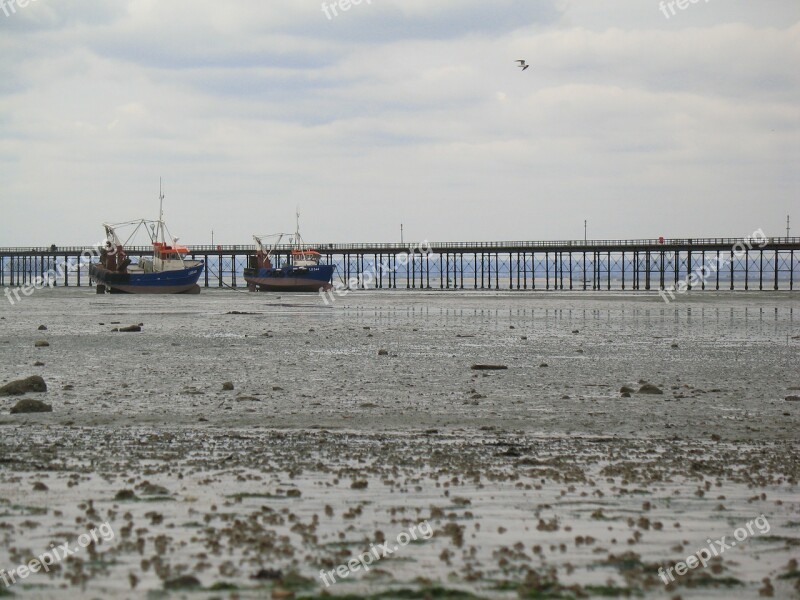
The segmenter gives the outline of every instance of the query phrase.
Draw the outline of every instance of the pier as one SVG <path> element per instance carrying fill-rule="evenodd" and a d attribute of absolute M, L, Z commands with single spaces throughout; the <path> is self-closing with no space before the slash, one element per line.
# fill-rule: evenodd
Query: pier
<path fill-rule="evenodd" d="M 690 289 L 721 291 L 792 290 L 800 272 L 800 237 L 734 238 L 495 242 L 307 244 L 323 254 L 323 261 L 337 266 L 334 283 L 352 289 L 473 290 L 553 290 L 632 291 Z M 47 280 L 58 286 L 92 286 L 86 265 L 93 252 L 90 246 L 53 246 L 46 247 L 0 248 L 0 286 L 23 286 Z M 242 272 L 255 252 L 253 245 L 230 246 L 189 246 L 189 257 L 206 260 L 206 269 L 199 283 L 204 287 L 245 287 Z M 292 249 L 291 245 L 276 246 L 273 263 L 286 260 Z M 153 253 L 150 247 L 125 248 L 129 257 L 141 257 Z"/>

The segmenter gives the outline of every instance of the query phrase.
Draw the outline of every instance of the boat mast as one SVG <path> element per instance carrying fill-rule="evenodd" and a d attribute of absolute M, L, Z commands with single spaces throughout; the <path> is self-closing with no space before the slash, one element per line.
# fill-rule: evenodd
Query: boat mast
<path fill-rule="evenodd" d="M 296 224 L 295 243 L 297 247 L 298 251 L 300 248 L 300 241 L 299 222 L 300 216 L 299 211 L 299 207 L 297 207 L 296 210 Z"/>
<path fill-rule="evenodd" d="M 297 255 L 300 260 L 306 260 L 305 251 L 302 246 L 302 241 L 300 236 L 299 225 L 300 216 L 299 205 L 296 209 L 296 230 L 294 238 L 294 249 Z M 294 264 L 294 255 L 292 258 L 292 264 Z"/>
<path fill-rule="evenodd" d="M 160 202 L 159 217 L 158 223 L 159 225 L 160 241 L 164 244 L 166 244 L 165 237 L 163 215 L 163 203 L 164 197 L 162 190 L 162 180 L 160 177 L 159 182 L 159 198 Z"/>

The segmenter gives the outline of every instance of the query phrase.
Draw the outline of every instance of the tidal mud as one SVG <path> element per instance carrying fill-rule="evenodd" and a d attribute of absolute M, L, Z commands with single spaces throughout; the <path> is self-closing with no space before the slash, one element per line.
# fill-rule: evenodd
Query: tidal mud
<path fill-rule="evenodd" d="M 799 302 L 791 294 L 694 294 L 668 305 L 652 295 L 353 292 L 328 308 L 315 296 L 266 295 L 211 291 L 186 298 L 102 297 L 74 290 L 46 290 L 0 312 L 0 385 L 35 375 L 43 377 L 48 391 L 29 395 L 52 406 L 52 413 L 10 414 L 20 396 L 0 397 L 0 567 L 7 573 L 64 542 L 74 549 L 81 535 L 106 523 L 114 538 L 94 540 L 67 557 L 0 590 L 15 597 L 214 598 L 314 598 L 324 595 L 387 598 L 549 598 L 624 597 L 669 598 L 793 597 L 797 594 L 800 515 L 798 440 L 800 403 L 785 400 L 800 389 Z M 399 535 L 424 522 L 433 531 L 328 586 L 322 577 L 377 544 L 393 545 Z M 727 549 L 665 585 L 661 573 L 723 539 Z M 141 323 L 141 331 L 126 336 L 112 330 Z M 475 364 L 506 369 L 472 369 Z"/>

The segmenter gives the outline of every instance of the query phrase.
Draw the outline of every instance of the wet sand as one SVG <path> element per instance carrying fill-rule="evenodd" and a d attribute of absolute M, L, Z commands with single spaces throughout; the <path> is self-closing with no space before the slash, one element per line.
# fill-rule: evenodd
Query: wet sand
<path fill-rule="evenodd" d="M 0 536 L 0 568 L 9 569 L 108 520 L 116 538 L 76 554 L 46 574 L 34 574 L 8 589 L 20 597 L 184 597 L 211 598 L 316 597 L 323 592 L 356 597 L 441 597 L 528 598 L 641 595 L 654 598 L 758 597 L 760 591 L 787 598 L 796 593 L 800 516 L 798 441 L 800 403 L 783 400 L 800 389 L 800 303 L 791 294 L 696 294 L 666 305 L 655 295 L 622 294 L 354 292 L 327 308 L 316 296 L 262 295 L 206 290 L 198 297 L 96 296 L 88 290 L 42 290 L 18 305 L 0 308 L 0 384 L 38 373 L 48 384 L 47 394 L 29 394 L 54 406 L 52 413 L 10 415 L 17 398 L 0 398 Z M 427 519 L 435 533 L 326 589 L 318 574 Z M 665 587 L 657 573 L 764 514 L 770 527 Z M 623 385 L 637 390 L 648 382 L 664 393 L 621 395 Z M 112 328 L 143 322 L 141 333 L 112 332 Z M 504 365 L 506 370 L 474 371 L 473 364 Z"/>

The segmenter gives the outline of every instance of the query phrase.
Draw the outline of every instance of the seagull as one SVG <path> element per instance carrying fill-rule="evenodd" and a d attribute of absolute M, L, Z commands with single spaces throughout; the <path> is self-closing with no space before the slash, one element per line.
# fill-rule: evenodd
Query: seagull
<path fill-rule="evenodd" d="M 520 59 L 520 60 L 515 61 L 519 63 L 519 65 L 518 66 L 524 71 L 529 68 L 530 65 L 527 64 L 525 60 Z"/>

